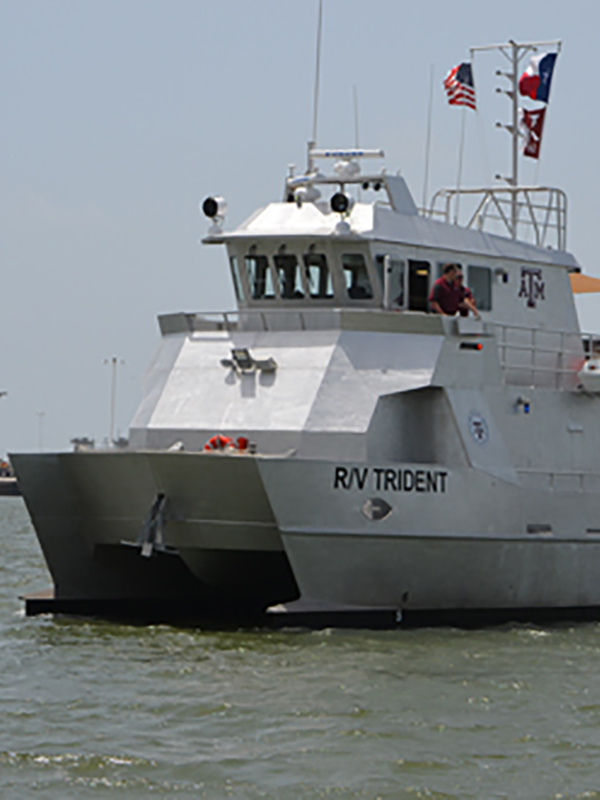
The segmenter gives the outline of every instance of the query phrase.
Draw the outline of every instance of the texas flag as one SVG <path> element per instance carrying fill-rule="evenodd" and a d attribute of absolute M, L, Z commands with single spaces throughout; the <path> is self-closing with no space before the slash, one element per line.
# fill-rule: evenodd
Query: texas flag
<path fill-rule="evenodd" d="M 548 53 L 532 57 L 529 65 L 519 80 L 519 88 L 520 94 L 545 103 L 548 103 L 551 81 L 557 53 Z"/>

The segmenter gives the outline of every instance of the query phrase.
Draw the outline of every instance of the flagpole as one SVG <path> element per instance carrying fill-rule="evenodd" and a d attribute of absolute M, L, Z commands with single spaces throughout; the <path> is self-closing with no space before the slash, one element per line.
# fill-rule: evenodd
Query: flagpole
<path fill-rule="evenodd" d="M 430 64 L 430 87 L 428 113 L 427 124 L 426 147 L 425 158 L 425 169 L 423 189 L 422 206 L 423 210 L 425 210 L 427 199 L 429 172 L 431 133 L 433 96 L 434 80 L 434 65 Z"/>
<path fill-rule="evenodd" d="M 518 166 L 519 144 L 518 115 L 519 117 L 518 80 L 518 74 L 520 55 L 520 47 L 512 40 L 510 40 L 512 63 L 512 72 L 510 80 L 512 84 L 511 93 L 509 96 L 512 101 L 512 110 L 513 114 L 512 127 L 512 176 L 511 180 L 513 188 L 511 207 L 512 238 L 517 239 L 518 205 L 517 193 L 518 185 Z"/>
<path fill-rule="evenodd" d="M 459 150 L 458 175 L 457 176 L 457 188 L 454 224 L 458 224 L 460 197 L 460 192 L 462 177 L 462 169 L 464 145 L 465 133 L 465 123 L 467 107 L 463 106 L 462 111 L 461 132 Z"/>
<path fill-rule="evenodd" d="M 509 88 L 495 90 L 507 95 L 511 101 L 512 113 L 512 122 L 507 124 L 497 122 L 496 126 L 507 130 L 511 134 L 512 154 L 511 163 L 512 171 L 510 176 L 503 179 L 512 187 L 510 232 L 513 239 L 517 239 L 517 229 L 519 214 L 518 187 L 519 128 L 519 101 L 518 97 L 519 77 L 519 63 L 528 52 L 535 52 L 539 47 L 552 45 L 556 46 L 558 55 L 561 48 L 561 42 L 557 40 L 522 43 L 518 43 L 511 39 L 507 43 L 469 48 L 472 55 L 479 51 L 499 50 L 510 63 L 510 72 L 496 71 L 496 75 L 506 77 L 509 81 Z"/>

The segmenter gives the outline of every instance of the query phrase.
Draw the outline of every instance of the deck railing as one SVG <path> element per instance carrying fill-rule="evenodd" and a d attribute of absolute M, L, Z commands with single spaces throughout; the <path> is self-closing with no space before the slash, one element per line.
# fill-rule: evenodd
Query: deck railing
<path fill-rule="evenodd" d="M 436 316 L 417 312 L 395 313 L 372 309 L 351 309 L 330 308 L 310 310 L 262 309 L 165 315 L 159 318 L 162 334 L 211 331 L 233 332 L 240 330 L 267 332 L 286 331 L 322 330 L 346 327 L 346 315 L 353 320 L 352 329 L 369 331 L 419 333 L 437 335 L 464 335 L 462 319 Z M 469 335 L 494 337 L 506 382 L 512 385 L 574 390 L 578 384 L 577 374 L 587 358 L 600 358 L 600 334 L 583 334 L 577 331 L 546 330 L 493 322 L 477 323 L 478 330 L 468 330 Z"/>
<path fill-rule="evenodd" d="M 437 191 L 424 215 L 450 224 L 458 223 L 462 204 L 462 215 L 466 220 L 459 223 L 465 227 L 496 232 L 514 239 L 530 240 L 539 247 L 552 246 L 560 251 L 567 249 L 567 196 L 562 190 L 551 187 L 518 187 L 506 186 L 485 188 L 448 188 Z M 516 201 L 516 224 L 513 224 L 512 209 L 513 197 Z"/>
<path fill-rule="evenodd" d="M 485 326 L 496 338 L 500 362 L 504 372 L 506 382 L 513 385 L 565 389 L 574 390 L 578 384 L 577 374 L 582 367 L 585 360 L 594 357 L 600 358 L 600 334 L 584 334 L 574 331 L 552 331 L 495 323 Z"/>

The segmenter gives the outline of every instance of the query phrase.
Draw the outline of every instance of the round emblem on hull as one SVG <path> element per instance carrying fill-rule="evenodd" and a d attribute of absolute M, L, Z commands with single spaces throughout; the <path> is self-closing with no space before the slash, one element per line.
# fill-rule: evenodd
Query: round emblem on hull
<path fill-rule="evenodd" d="M 489 438 L 489 432 L 488 425 L 483 415 L 478 412 L 472 411 L 469 416 L 468 423 L 469 431 L 474 440 L 479 444 L 485 444 Z"/>

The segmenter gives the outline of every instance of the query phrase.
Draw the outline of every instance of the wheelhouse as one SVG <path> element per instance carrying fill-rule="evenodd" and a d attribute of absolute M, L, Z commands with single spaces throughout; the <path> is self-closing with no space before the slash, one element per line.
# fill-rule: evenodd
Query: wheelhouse
<path fill-rule="evenodd" d="M 397 246 L 322 239 L 277 239 L 258 238 L 247 241 L 237 240 L 228 243 L 230 268 L 237 302 L 241 307 L 260 308 L 305 306 L 382 308 L 427 313 L 427 299 L 435 280 L 440 276 L 443 265 L 449 261 L 460 264 L 480 311 L 489 312 L 493 309 L 494 274 L 504 276 L 508 271 L 465 254 L 426 252 L 417 253 Z"/>

